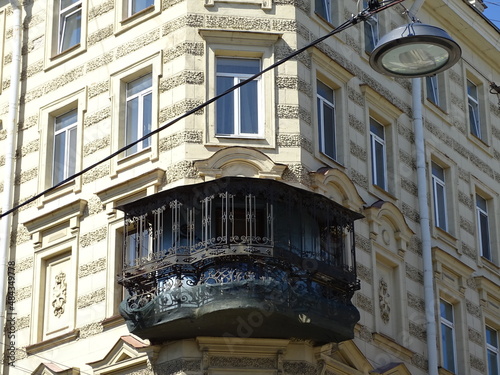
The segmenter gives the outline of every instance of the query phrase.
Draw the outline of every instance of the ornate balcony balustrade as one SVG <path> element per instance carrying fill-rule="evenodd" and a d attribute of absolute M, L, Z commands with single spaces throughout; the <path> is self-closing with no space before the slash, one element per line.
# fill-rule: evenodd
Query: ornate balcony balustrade
<path fill-rule="evenodd" d="M 362 216 L 339 205 L 326 197 L 271 180 L 227 177 L 205 183 L 174 188 L 120 207 L 125 212 L 124 265 L 119 281 L 127 290 L 127 296 L 121 305 L 121 311 L 132 332 L 154 341 L 203 335 L 220 336 L 225 334 L 238 335 L 245 323 L 244 316 L 259 316 L 258 323 L 252 324 L 250 337 L 295 337 L 324 342 L 345 340 L 352 337 L 354 325 L 359 318 L 359 313 L 349 300 L 359 287 L 355 267 L 354 236 L 353 222 Z"/>

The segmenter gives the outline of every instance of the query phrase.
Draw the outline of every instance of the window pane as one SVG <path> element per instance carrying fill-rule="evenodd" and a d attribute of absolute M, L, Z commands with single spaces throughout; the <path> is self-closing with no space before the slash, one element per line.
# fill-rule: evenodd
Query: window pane
<path fill-rule="evenodd" d="M 334 103 L 334 99 L 333 90 L 328 86 L 322 82 L 321 81 L 317 81 L 317 91 L 319 96 L 320 96 L 329 102 L 333 104 Z"/>
<path fill-rule="evenodd" d="M 61 0 L 61 9 L 64 9 L 68 7 L 73 4 L 79 3 L 82 0 Z"/>
<path fill-rule="evenodd" d="M 129 97 L 139 93 L 147 89 L 151 88 L 152 84 L 152 77 L 151 73 L 141 77 L 135 80 L 128 83 L 127 86 L 127 94 L 126 92 L 127 97 Z"/>
<path fill-rule="evenodd" d="M 331 22 L 331 4 L 330 0 L 316 0 L 315 3 L 315 12 L 328 21 Z"/>
<path fill-rule="evenodd" d="M 65 162 L 66 140 L 66 132 L 61 132 L 54 137 L 54 154 L 53 177 L 53 183 L 54 185 L 64 180 Z"/>
<path fill-rule="evenodd" d="M 499 373 L 498 354 L 498 353 L 488 350 L 487 354 L 488 360 L 488 375 L 498 375 Z"/>
<path fill-rule="evenodd" d="M 235 92 L 233 91 L 232 93 L 228 94 L 221 98 L 217 100 L 216 104 L 216 114 L 217 134 L 234 134 L 234 98 Z M 217 95 L 222 93 L 233 86 L 234 79 L 231 77 L 217 77 Z"/>
<path fill-rule="evenodd" d="M 70 129 L 68 133 L 69 140 L 68 144 L 69 144 L 68 154 L 67 169 L 64 177 L 66 178 L 75 173 L 76 167 L 76 158 L 77 136 L 77 128 L 75 127 L 71 129 Z"/>
<path fill-rule="evenodd" d="M 436 76 L 430 76 L 426 78 L 427 98 L 432 102 L 437 105 L 439 105 L 439 96 L 438 81 L 438 77 Z"/>
<path fill-rule="evenodd" d="M 435 184 L 435 206 L 437 218 L 437 226 L 446 231 L 446 213 L 445 194 L 444 187 L 439 184 Z"/>
<path fill-rule="evenodd" d="M 154 0 L 131 0 L 130 10 L 129 15 L 132 15 L 154 4 Z"/>
<path fill-rule="evenodd" d="M 385 156 L 384 145 L 376 141 L 373 143 L 374 147 L 373 156 L 374 160 L 372 161 L 373 165 L 374 184 L 384 189 L 385 189 L 385 169 L 384 160 Z"/>
<path fill-rule="evenodd" d="M 63 16 L 62 24 L 62 34 L 60 52 L 64 51 L 69 48 L 79 43 L 80 43 L 81 21 L 81 8 L 75 12 L 68 15 Z"/>
<path fill-rule="evenodd" d="M 217 66 L 216 68 L 218 73 L 222 73 L 243 74 L 252 75 L 258 73 L 260 70 L 260 60 L 256 59 L 248 59 L 226 58 L 217 58 Z"/>
<path fill-rule="evenodd" d="M 75 109 L 60 116 L 56 117 L 55 124 L 55 132 L 61 131 L 60 130 L 70 126 L 76 124 L 77 120 L 77 110 Z"/>
<path fill-rule="evenodd" d="M 239 89 L 240 91 L 240 100 L 241 132 L 244 133 L 258 134 L 258 85 L 256 81 L 252 81 Z"/>
<path fill-rule="evenodd" d="M 498 349 L 498 336 L 497 331 L 489 327 L 486 327 L 486 343 Z"/>
<path fill-rule="evenodd" d="M 442 181 L 444 181 L 444 171 L 441 167 L 434 163 L 432 163 L 432 174 L 438 178 Z"/>
<path fill-rule="evenodd" d="M 141 137 L 151 132 L 152 112 L 152 95 L 151 93 L 143 97 L 143 124 Z M 143 141 L 143 148 L 148 147 L 150 144 L 150 137 Z"/>
<path fill-rule="evenodd" d="M 336 147 L 335 149 L 336 142 L 335 125 L 334 112 L 334 108 L 327 104 L 323 102 L 323 115 L 324 137 L 324 153 L 332 158 L 336 159 Z"/>
<path fill-rule="evenodd" d="M 443 367 L 451 372 L 455 371 L 454 345 L 454 341 L 453 332 L 452 328 L 448 327 L 447 325 L 441 324 L 442 345 Z"/>
<path fill-rule="evenodd" d="M 450 322 L 453 323 L 454 319 L 453 318 L 453 306 L 450 304 L 446 302 L 441 300 L 440 303 L 440 316 Z"/>
<path fill-rule="evenodd" d="M 137 97 L 127 102 L 126 113 L 126 143 L 127 145 L 138 139 L 138 120 L 139 104 L 139 100 Z M 133 153 L 137 152 L 138 148 L 136 144 L 134 146 L 127 150 L 126 154 L 129 155 Z"/>

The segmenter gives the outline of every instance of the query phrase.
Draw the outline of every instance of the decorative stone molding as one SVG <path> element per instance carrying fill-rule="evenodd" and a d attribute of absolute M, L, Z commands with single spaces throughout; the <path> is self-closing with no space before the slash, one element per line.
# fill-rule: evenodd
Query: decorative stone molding
<path fill-rule="evenodd" d="M 401 162 L 413 170 L 416 171 L 416 160 L 410 154 L 405 151 L 401 149 L 400 149 L 398 154 L 400 162 Z"/>
<path fill-rule="evenodd" d="M 21 156 L 22 158 L 30 153 L 37 152 L 39 151 L 39 140 L 35 140 L 35 141 L 30 142 L 23 145 L 20 152 L 20 155 L 17 155 L 17 157 Z"/>
<path fill-rule="evenodd" d="M 412 181 L 403 177 L 401 177 L 401 188 L 411 194 L 416 197 L 418 196 L 418 188 L 416 184 Z"/>
<path fill-rule="evenodd" d="M 86 264 L 80 266 L 78 277 L 81 278 L 103 271 L 106 269 L 106 263 L 107 259 L 105 258 L 100 258 L 96 260 Z"/>
<path fill-rule="evenodd" d="M 373 270 L 370 268 L 358 262 L 356 264 L 357 275 L 359 279 L 371 285 L 373 281 L 372 282 L 373 276 Z"/>
<path fill-rule="evenodd" d="M 114 29 L 113 23 L 96 31 L 88 36 L 88 46 L 91 46 L 113 35 Z"/>
<path fill-rule="evenodd" d="M 400 135 L 405 139 L 412 144 L 414 144 L 414 133 L 412 129 L 405 126 L 402 123 L 398 122 L 397 127 L 398 134 Z"/>
<path fill-rule="evenodd" d="M 170 166 L 165 172 L 166 183 L 168 184 L 183 178 L 198 178 L 198 172 L 194 166 L 193 162 L 185 160 Z"/>
<path fill-rule="evenodd" d="M 296 361 L 285 361 L 283 367 L 285 373 L 291 375 L 316 375 L 316 366 L 306 362 Z"/>
<path fill-rule="evenodd" d="M 369 297 L 359 292 L 357 292 L 356 294 L 355 292 L 354 304 L 361 309 L 373 315 L 374 313 L 374 309 L 373 300 Z"/>
<path fill-rule="evenodd" d="M 25 316 L 17 317 L 16 321 L 15 330 L 16 332 L 25 328 L 29 328 L 30 326 L 31 319 L 31 315 L 29 315 Z"/>
<path fill-rule="evenodd" d="M 421 271 L 417 268 L 408 263 L 405 263 L 405 265 L 406 277 L 422 285 L 423 285 L 423 272 Z"/>
<path fill-rule="evenodd" d="M 32 295 L 32 285 L 21 288 L 17 288 L 15 291 L 14 296 L 14 302 L 18 302 L 22 300 L 30 298 Z"/>
<path fill-rule="evenodd" d="M 425 300 L 409 292 L 407 294 L 408 306 L 411 307 L 420 312 L 425 313 Z"/>
<path fill-rule="evenodd" d="M 487 368 L 485 363 L 482 359 L 471 354 L 470 357 L 470 367 L 478 370 L 482 373 L 485 373 Z"/>
<path fill-rule="evenodd" d="M 361 249 L 367 253 L 371 253 L 372 251 L 372 247 L 371 240 L 357 233 L 355 233 L 355 245 L 357 249 Z"/>
<path fill-rule="evenodd" d="M 29 258 L 24 258 L 18 261 L 16 259 L 15 269 L 15 273 L 19 273 L 26 270 L 33 268 L 33 264 L 34 260 L 33 257 L 27 257 Z"/>
<path fill-rule="evenodd" d="M 476 247 L 472 247 L 470 246 L 464 242 L 462 242 L 461 245 L 461 249 L 463 254 L 471 259 L 475 261 L 477 260 L 477 251 Z"/>
<path fill-rule="evenodd" d="M 162 93 L 180 86 L 185 85 L 202 85 L 205 83 L 204 72 L 202 71 L 188 71 L 186 70 L 174 76 L 161 80 L 159 88 Z"/>
<path fill-rule="evenodd" d="M 109 0 L 104 2 L 99 4 L 99 5 L 94 7 L 89 10 L 88 15 L 89 21 L 102 15 L 107 13 L 114 9 L 114 5 L 115 1 L 113 0 Z"/>
<path fill-rule="evenodd" d="M 466 300 L 466 309 L 469 314 L 479 319 L 481 319 L 482 315 L 480 306 L 476 305 L 472 302 L 468 300 Z"/>
<path fill-rule="evenodd" d="M 425 343 L 426 341 L 427 343 L 427 335 L 425 325 L 420 325 L 411 321 L 409 321 L 409 331 L 410 335 Z"/>
<path fill-rule="evenodd" d="M 105 93 L 109 91 L 109 80 L 106 80 L 101 82 L 95 83 L 90 85 L 88 89 L 88 95 L 89 99 L 101 94 Z"/>
<path fill-rule="evenodd" d="M 108 164 L 103 164 L 105 165 L 100 165 L 85 173 L 84 173 L 82 181 L 84 185 L 95 181 L 99 179 L 110 175 L 110 169 Z"/>
<path fill-rule="evenodd" d="M 277 137 L 277 145 L 280 147 L 300 147 L 313 154 L 313 145 L 311 141 L 300 134 L 286 134 L 280 133 Z"/>
<path fill-rule="evenodd" d="M 94 244 L 104 240 L 107 238 L 107 227 L 101 227 L 91 232 L 87 233 L 81 235 L 80 240 L 80 245 L 82 248 L 93 245 Z"/>
<path fill-rule="evenodd" d="M 271 30 L 271 21 L 269 18 L 241 17 L 228 16 L 212 15 L 208 15 L 205 19 L 205 27 L 212 29 L 214 28 L 230 30 L 269 31 Z M 269 2 L 272 0 L 259 0 L 265 2 Z M 253 1 L 251 0 L 239 0 L 242 1 Z M 212 0 L 205 0 L 208 1 L 214 1 Z"/>
<path fill-rule="evenodd" d="M 111 107 L 109 106 L 93 113 L 86 115 L 84 121 L 84 127 L 88 127 L 96 124 L 102 121 L 111 117 Z"/>
<path fill-rule="evenodd" d="M 52 291 L 52 302 L 53 312 L 56 317 L 60 317 L 64 314 L 67 298 L 67 291 L 66 274 L 63 272 L 61 272 L 55 276 L 55 284 Z"/>
<path fill-rule="evenodd" d="M 26 242 L 30 241 L 31 237 L 30 233 L 26 227 L 24 225 L 20 224 L 16 229 L 12 231 L 11 236 L 11 244 L 14 244 L 19 245 Z"/>
<path fill-rule="evenodd" d="M 203 100 L 190 99 L 186 99 L 179 102 L 173 104 L 160 110 L 159 119 L 160 123 L 166 122 L 166 121 L 177 117 L 203 104 Z M 203 108 L 194 113 L 194 115 L 202 115 L 205 113 Z"/>
<path fill-rule="evenodd" d="M 106 290 L 105 288 L 101 288 L 88 294 L 78 297 L 77 304 L 77 308 L 80 309 L 87 307 L 105 300 L 106 296 Z"/>
<path fill-rule="evenodd" d="M 38 168 L 33 168 L 25 171 L 21 171 L 21 173 L 15 177 L 14 182 L 15 185 L 20 185 L 24 183 L 37 178 L 38 176 Z"/>
<path fill-rule="evenodd" d="M 415 353 L 412 358 L 411 361 L 412 364 L 417 367 L 425 371 L 429 370 L 428 369 L 428 362 L 426 358 L 423 355 Z"/>
<path fill-rule="evenodd" d="M 156 41 L 160 39 L 160 30 L 156 29 L 146 34 L 144 34 L 137 38 L 132 41 L 120 46 L 116 50 L 116 57 L 117 59 L 125 56 L 139 49 Z"/>
<path fill-rule="evenodd" d="M 185 27 L 200 28 L 204 26 L 204 15 L 190 14 L 175 19 L 164 24 L 162 28 L 162 38 L 172 32 Z"/>
<path fill-rule="evenodd" d="M 367 158 L 367 153 L 365 148 L 351 141 L 350 144 L 350 154 L 356 157 L 360 160 L 366 162 Z"/>
<path fill-rule="evenodd" d="M 95 58 L 86 63 L 87 71 L 88 72 L 90 72 L 97 69 L 102 66 L 106 65 L 114 61 L 114 52 L 113 51 L 106 53 Z"/>
<path fill-rule="evenodd" d="M 420 221 L 420 216 L 418 211 L 407 204 L 403 202 L 402 205 L 402 212 L 405 217 L 407 217 L 417 223 L 421 222 Z"/>
<path fill-rule="evenodd" d="M 390 320 L 390 313 L 391 309 L 390 298 L 390 294 L 388 291 L 388 284 L 382 277 L 379 281 L 379 304 L 380 314 L 382 321 L 386 324 L 388 324 Z"/>
<path fill-rule="evenodd" d="M 366 342 L 372 342 L 373 340 L 373 335 L 371 330 L 366 326 L 358 323 L 356 326 L 356 332 L 358 337 L 362 340 Z"/>
<path fill-rule="evenodd" d="M 468 327 L 468 335 L 469 341 L 474 343 L 482 347 L 484 346 L 484 341 L 483 336 L 481 332 L 477 331 L 473 328 L 472 327 Z"/>
<path fill-rule="evenodd" d="M 366 190 L 367 190 L 369 185 L 368 178 L 364 173 L 360 173 L 352 168 L 348 171 L 350 172 L 350 177 L 354 183 Z"/>
<path fill-rule="evenodd" d="M 465 218 L 466 217 L 460 216 L 460 221 L 459 219 L 460 224 L 460 228 L 472 235 L 476 234 L 475 233 L 475 225 L 470 221 Z"/>
<path fill-rule="evenodd" d="M 99 150 L 101 150 L 109 147 L 110 145 L 111 140 L 109 135 L 108 135 L 103 138 L 99 139 L 97 139 L 84 145 L 83 150 L 83 156 L 85 157 L 91 155 Z"/>
<path fill-rule="evenodd" d="M 104 329 L 103 325 L 99 322 L 93 322 L 95 323 L 91 323 L 84 326 L 79 329 L 79 337 L 80 339 L 84 339 L 101 333 L 105 330 Z"/>
<path fill-rule="evenodd" d="M 87 209 L 88 207 L 88 214 L 91 215 L 97 214 L 103 211 L 103 204 L 102 202 L 97 195 L 93 195 L 89 197 L 88 202 Z"/>
<path fill-rule="evenodd" d="M 153 366 L 155 375 L 168 375 L 185 373 L 187 371 L 195 371 L 199 373 L 201 366 L 201 360 L 196 359 L 192 360 L 184 359 L 174 359 L 160 364 L 156 364 Z"/>
<path fill-rule="evenodd" d="M 163 54 L 163 63 L 167 63 L 180 56 L 187 55 L 200 56 L 204 56 L 204 43 L 200 42 L 185 42 L 171 47 L 165 50 Z"/>

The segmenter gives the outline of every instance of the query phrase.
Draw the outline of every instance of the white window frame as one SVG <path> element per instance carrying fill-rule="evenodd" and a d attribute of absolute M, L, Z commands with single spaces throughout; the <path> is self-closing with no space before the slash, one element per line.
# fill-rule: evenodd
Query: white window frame
<path fill-rule="evenodd" d="M 387 191 L 388 186 L 387 183 L 387 151 L 386 142 L 385 127 L 379 122 L 371 117 L 370 118 L 370 136 L 371 156 L 372 178 L 372 183 L 382 189 Z M 383 139 L 377 134 L 372 131 L 372 125 L 378 126 L 382 129 Z M 377 144 L 382 147 L 382 159 L 380 162 L 376 149 Z M 382 181 L 379 181 L 379 172 L 381 168 L 383 174 Z"/>
<path fill-rule="evenodd" d="M 479 247 L 481 256 L 491 261 L 492 259 L 492 251 L 490 229 L 490 222 L 488 212 L 488 200 L 480 195 L 476 193 L 476 204 L 477 224 Z M 483 233 L 483 222 L 485 222 L 486 229 L 486 233 Z M 486 244 L 484 243 L 486 240 Z"/>
<path fill-rule="evenodd" d="M 151 123 L 149 125 L 148 134 L 152 129 L 152 121 L 153 115 L 152 111 L 153 93 L 152 86 L 153 88 L 153 82 L 152 71 L 140 77 L 136 78 L 131 81 L 126 83 L 125 114 L 125 126 L 124 137 L 125 135 L 124 145 L 126 145 L 130 142 L 133 142 L 141 138 L 146 135 L 144 128 L 144 123 L 145 105 L 146 97 L 150 96 L 151 103 L 150 114 Z M 139 92 L 130 95 L 128 93 L 130 85 L 149 75 L 150 85 Z M 125 151 L 125 156 L 129 156 L 148 148 L 151 146 L 151 138 L 148 138 Z M 138 101 L 136 124 L 131 123 L 132 119 L 128 109 L 129 107 L 129 103 L 137 99 Z M 132 139 L 129 137 L 129 133 L 133 130 L 132 125 L 135 129 L 137 136 Z"/>
<path fill-rule="evenodd" d="M 151 0 L 152 4 L 132 14 L 132 0 L 119 0 L 115 2 L 114 32 L 117 35 L 135 27 L 139 24 L 144 22 L 160 14 L 162 10 L 161 4 L 161 0 Z"/>
<path fill-rule="evenodd" d="M 486 336 L 486 342 L 487 354 L 486 352 L 488 366 L 487 367 L 488 375 L 498 375 L 498 371 L 500 370 L 500 359 L 499 338 L 498 331 L 486 325 L 485 329 L 486 333 L 485 338 Z M 495 336 L 496 344 L 489 342 L 487 331 L 493 332 Z M 490 360 L 490 354 L 494 358 L 496 369 L 492 368 Z"/>
<path fill-rule="evenodd" d="M 435 226 L 445 231 L 448 231 L 449 225 L 448 225 L 447 202 L 447 193 L 445 179 L 446 170 L 438 164 L 432 161 L 431 163 L 432 175 L 432 184 L 434 212 Z M 435 167 L 439 168 L 442 171 L 443 177 L 437 176 L 434 171 Z M 440 207 L 444 213 L 444 218 L 440 218 Z M 439 198 L 442 202 L 442 207 L 440 204 Z"/>
<path fill-rule="evenodd" d="M 467 91 L 468 103 L 469 119 L 470 133 L 480 139 L 483 139 L 483 134 L 481 126 L 480 106 L 479 97 L 479 87 L 473 82 L 469 79 L 467 79 Z"/>
<path fill-rule="evenodd" d="M 77 45 L 79 45 L 82 39 L 82 27 L 83 19 L 82 4 L 82 0 L 78 0 L 62 9 L 62 4 L 64 0 L 58 0 L 59 10 L 59 19 L 58 42 L 58 53 L 62 53 L 67 50 Z M 80 13 L 80 19 L 78 27 L 79 32 L 80 36 L 79 41 L 64 48 L 65 34 L 67 29 L 68 21 L 69 17 L 76 15 L 76 14 Z"/>
<path fill-rule="evenodd" d="M 66 179 L 75 173 L 76 165 L 76 156 L 78 137 L 77 131 L 78 129 L 78 109 L 74 108 L 63 114 L 59 115 L 54 118 L 53 125 L 54 129 L 53 152 L 52 151 L 53 156 L 52 161 L 53 161 L 52 176 L 52 185 L 55 185 Z M 75 118 L 73 122 L 58 130 L 56 129 L 58 122 L 63 117 L 73 112 L 75 112 Z M 63 147 L 64 153 L 61 160 L 55 160 L 58 156 L 56 153 L 57 139 L 60 135 L 64 137 Z M 58 178 L 58 174 L 55 172 L 59 170 L 57 166 L 61 164 L 63 165 L 61 178 Z"/>
<path fill-rule="evenodd" d="M 456 343 L 455 316 L 455 307 L 450 303 L 440 298 L 440 321 L 441 343 L 441 361 L 443 368 L 451 372 L 455 372 L 457 365 L 457 352 Z M 443 327 L 449 328 L 452 334 L 451 343 L 446 341 L 446 345 L 451 345 L 453 350 L 452 351 L 453 359 L 452 357 L 453 362 L 451 363 L 445 362 L 446 359 L 444 355 L 445 337 L 443 331 Z M 442 315 L 441 308 L 441 304 L 445 304 L 450 306 L 452 310 L 452 317 L 453 321 L 448 320 L 447 318 Z M 452 368 L 449 367 L 452 366 Z"/>
<path fill-rule="evenodd" d="M 233 124 L 234 125 L 232 133 L 224 133 L 218 131 L 217 111 L 221 109 L 219 107 L 222 97 L 216 104 L 216 137 L 223 137 L 250 138 L 262 138 L 264 131 L 264 114 L 262 82 L 262 75 L 252 80 L 257 83 L 257 96 L 256 101 L 258 114 L 257 117 L 257 132 L 253 133 L 246 133 L 242 131 L 241 113 L 241 109 L 245 102 L 241 97 L 242 90 L 239 88 L 226 96 L 233 96 L 233 103 L 232 105 L 234 113 Z M 216 87 L 218 84 L 218 77 L 226 77 L 233 78 L 233 86 L 253 76 L 253 74 L 244 73 L 232 73 L 220 72 L 216 69 Z M 216 67 L 218 59 L 231 59 L 236 62 L 239 60 L 252 60 L 259 61 L 259 68 L 254 74 L 260 72 L 262 68 L 262 62 L 260 58 L 246 58 L 236 57 L 216 56 Z M 219 95 L 221 92 L 216 91 Z"/>
<path fill-rule="evenodd" d="M 437 75 L 432 75 L 434 76 L 430 76 L 426 77 L 427 99 L 437 106 L 439 107 L 440 105 L 440 95 L 439 80 Z"/>
<path fill-rule="evenodd" d="M 319 79 L 318 78 L 316 83 L 317 113 L 318 134 L 319 142 L 319 151 L 323 154 L 336 161 L 338 157 L 338 146 L 337 123 L 337 112 L 335 100 L 336 94 L 335 90 L 327 84 Z M 326 133 L 325 128 L 328 126 L 332 126 L 333 128 L 332 153 L 327 150 L 327 142 L 325 134 Z M 332 92 L 332 100 L 327 99 L 319 93 L 319 83 L 320 83 L 327 87 Z M 333 113 L 333 124 L 325 124 L 324 111 L 325 106 L 331 108 Z"/>
<path fill-rule="evenodd" d="M 331 5 L 332 0 L 315 0 L 315 11 L 320 17 L 324 18 L 327 22 L 332 23 L 332 3 Z M 318 9 L 318 5 L 320 5 L 323 7 L 320 9 Z"/>
<path fill-rule="evenodd" d="M 136 12 L 132 12 L 134 2 L 139 1 L 137 0 L 127 0 L 127 16 L 130 17 L 151 7 L 155 5 L 155 1 L 153 0 L 148 0 L 152 3 L 146 6 L 142 8 L 137 10 Z"/>

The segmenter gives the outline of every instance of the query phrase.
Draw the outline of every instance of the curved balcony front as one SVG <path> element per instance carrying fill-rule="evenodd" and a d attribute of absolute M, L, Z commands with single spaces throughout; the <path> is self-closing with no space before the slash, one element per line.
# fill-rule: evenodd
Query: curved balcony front
<path fill-rule="evenodd" d="M 284 338 L 299 338 L 319 342 L 339 342 L 353 337 L 354 324 L 359 320 L 359 313 L 350 301 L 354 292 L 359 286 L 355 271 L 354 234 L 353 222 L 362 216 L 339 205 L 323 196 L 271 180 L 227 177 L 205 183 L 174 188 L 120 207 L 125 213 L 124 269 L 119 281 L 126 289 L 128 295 L 119 308 L 131 332 L 154 342 L 200 336 Z"/>

